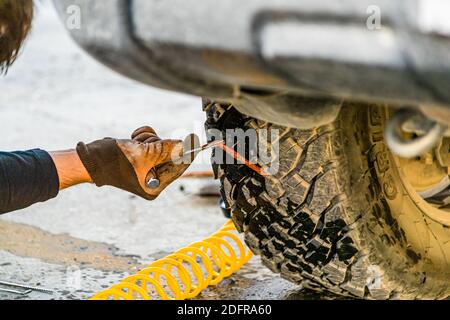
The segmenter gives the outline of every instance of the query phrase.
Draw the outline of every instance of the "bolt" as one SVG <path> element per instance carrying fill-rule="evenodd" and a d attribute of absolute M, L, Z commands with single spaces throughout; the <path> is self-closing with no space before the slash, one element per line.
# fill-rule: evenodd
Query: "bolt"
<path fill-rule="evenodd" d="M 151 189 L 157 189 L 160 185 L 160 181 L 158 179 L 152 178 L 147 181 L 147 187 Z"/>

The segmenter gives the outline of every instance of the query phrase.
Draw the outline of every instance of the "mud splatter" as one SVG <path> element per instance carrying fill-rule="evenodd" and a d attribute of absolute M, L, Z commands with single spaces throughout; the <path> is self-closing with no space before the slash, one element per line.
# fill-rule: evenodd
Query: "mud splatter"
<path fill-rule="evenodd" d="M 42 230 L 38 228 L 12 222 L 4 221 L 0 221 L 0 248 L 13 254 L 18 256 L 36 258 L 44 262 L 68 265 L 78 265 L 95 269 L 115 271 L 134 272 L 143 267 L 136 262 L 138 257 L 127 255 L 119 255 L 116 247 L 104 243 L 82 240 L 65 234 L 55 235 Z"/>

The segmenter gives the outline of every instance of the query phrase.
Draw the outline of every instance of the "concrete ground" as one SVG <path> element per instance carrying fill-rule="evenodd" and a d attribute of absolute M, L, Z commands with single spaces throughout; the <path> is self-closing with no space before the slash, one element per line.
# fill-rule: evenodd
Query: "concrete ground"
<path fill-rule="evenodd" d="M 43 286 L 55 290 L 53 295 L 35 292 L 23 296 L 0 292 L 0 299 L 84 299 L 135 272 L 144 265 L 192 242 L 203 238 L 221 226 L 225 221 L 217 205 L 217 198 L 204 198 L 193 195 L 205 181 L 179 180 L 155 201 L 148 202 L 112 188 L 82 185 L 61 192 L 56 199 L 16 212 L 0 216 L 0 280 Z M 49 5 L 39 6 L 32 34 L 22 55 L 6 77 L 1 77 L 0 114 L 0 150 L 14 150 L 36 148 L 51 150 L 73 148 L 78 141 L 90 141 L 107 136 L 127 138 L 134 128 L 146 124 L 153 125 L 162 137 L 181 137 L 192 131 L 202 134 L 204 116 L 201 110 L 200 98 L 154 89 L 121 77 L 93 60 L 72 42 Z M 314 297 L 303 292 L 297 287 L 262 267 L 258 258 L 253 258 L 248 265 L 213 289 L 206 290 L 200 298 L 217 299 L 285 299 Z M 209 168 L 207 153 L 194 164 L 193 170 Z"/>

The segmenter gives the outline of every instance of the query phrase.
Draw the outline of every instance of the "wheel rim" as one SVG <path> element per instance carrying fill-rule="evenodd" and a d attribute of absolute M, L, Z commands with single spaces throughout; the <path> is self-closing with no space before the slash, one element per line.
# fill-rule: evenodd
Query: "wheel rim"
<path fill-rule="evenodd" d="M 427 154 L 420 158 L 406 159 L 395 156 L 393 156 L 399 175 L 401 181 L 405 189 L 421 211 L 434 221 L 446 226 L 450 226 L 450 208 L 440 208 L 436 205 L 425 200 L 423 195 L 425 195 L 427 191 L 438 188 L 447 179 L 448 181 L 448 168 L 441 166 L 431 154 Z"/>
<path fill-rule="evenodd" d="M 378 178 L 391 214 L 397 226 L 392 228 L 401 232 L 405 238 L 408 250 L 412 250 L 423 264 L 421 269 L 435 272 L 437 268 L 447 275 L 450 265 L 450 211 L 440 209 L 425 200 L 420 194 L 439 184 L 448 174 L 448 167 L 440 166 L 442 157 L 438 160 L 436 155 L 439 152 L 433 152 L 434 157 L 430 155 L 408 160 L 393 155 L 384 143 L 380 147 L 376 165 Z M 389 119 L 389 111 L 386 111 L 384 120 Z"/>

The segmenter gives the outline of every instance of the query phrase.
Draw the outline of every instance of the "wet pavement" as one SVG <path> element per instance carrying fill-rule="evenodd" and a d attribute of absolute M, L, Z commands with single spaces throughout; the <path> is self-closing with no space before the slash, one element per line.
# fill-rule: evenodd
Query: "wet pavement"
<path fill-rule="evenodd" d="M 97 188 L 91 185 L 83 185 L 62 191 L 56 199 L 16 212 L 0 216 L 0 280 L 36 285 L 55 290 L 53 295 L 35 292 L 23 296 L 0 292 L 0 299 L 84 299 L 135 272 L 144 265 L 192 242 L 203 238 L 219 228 L 226 221 L 217 204 L 218 198 L 201 198 L 194 193 L 206 182 L 186 179 L 177 181 L 155 201 L 148 202 L 110 187 Z M 0 97 L 0 150 L 18 150 L 38 147 L 47 150 L 72 149 L 78 141 L 90 141 L 107 136 L 127 138 L 134 128 L 147 124 L 153 125 L 162 137 L 182 137 L 189 132 L 194 131 L 201 134 L 204 118 L 200 98 L 150 88 L 121 77 L 93 60 L 72 42 L 49 6 L 40 6 L 31 36 L 22 55 L 6 77 L 0 78 L 2 93 Z M 213 299 L 287 299 L 318 298 L 313 294 L 305 293 L 297 286 L 285 281 L 262 266 L 258 258 L 253 258 L 244 268 L 212 289 L 208 289 L 198 298 Z M 208 154 L 204 153 L 191 170 L 208 170 Z"/>

